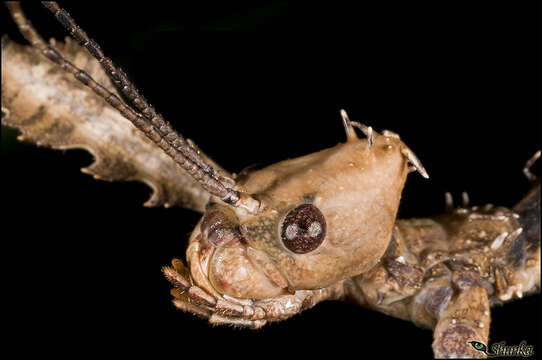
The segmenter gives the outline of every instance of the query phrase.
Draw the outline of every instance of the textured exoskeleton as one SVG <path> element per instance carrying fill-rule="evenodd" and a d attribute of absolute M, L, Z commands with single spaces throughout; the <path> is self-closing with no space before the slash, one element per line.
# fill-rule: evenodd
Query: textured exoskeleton
<path fill-rule="evenodd" d="M 490 205 L 457 208 L 435 218 L 398 220 L 388 249 L 378 265 L 366 273 L 347 280 L 348 294 L 355 297 L 360 303 L 389 315 L 412 321 L 419 326 L 434 329 L 433 351 L 436 357 L 479 357 L 484 355 L 468 345 L 468 341 L 477 341 L 487 344 L 490 324 L 490 307 L 540 290 L 540 183 L 538 180 L 526 197 L 512 209 Z"/>
<path fill-rule="evenodd" d="M 420 162 L 394 132 L 384 131 L 380 134 L 342 114 L 348 141 L 332 148 L 298 158 L 283 161 L 262 169 L 231 176 L 208 158 L 190 141 L 175 133 L 160 115 L 142 98 L 123 72 L 112 63 L 66 12 L 52 2 L 47 7 L 87 51 L 73 42 L 46 44 L 34 30 L 16 3 L 8 5 L 14 20 L 33 47 L 23 47 L 2 39 L 2 123 L 21 130 L 21 139 L 61 149 L 81 147 L 95 154 L 96 162 L 84 170 L 98 178 L 109 180 L 140 180 L 154 188 L 153 196 L 146 205 L 182 206 L 204 213 L 190 237 L 187 253 L 188 268 L 179 258 L 162 270 L 171 283 L 175 306 L 208 319 L 212 323 L 259 328 L 269 321 L 283 320 L 326 299 L 347 299 L 376 310 L 434 330 L 434 352 L 437 357 L 483 356 L 469 345 L 469 341 L 488 342 L 490 307 L 538 291 L 540 286 L 540 182 L 528 171 L 540 151 L 526 167 L 526 173 L 533 182 L 533 190 L 512 209 L 491 206 L 470 207 L 466 204 L 434 218 L 396 220 L 402 190 L 409 172 L 415 170 L 427 178 L 427 174 Z M 362 140 L 357 137 L 354 126 L 366 134 Z"/>
<path fill-rule="evenodd" d="M 296 298 L 295 292 L 322 289 L 352 276 L 366 272 L 377 264 L 388 246 L 403 186 L 409 170 L 407 156 L 419 163 L 397 135 L 387 132 L 388 136 L 371 133 L 369 139 L 358 139 L 345 116 L 345 124 L 349 134 L 349 141 L 326 150 L 299 158 L 284 161 L 242 176 L 237 180 L 237 187 L 261 200 L 265 205 L 264 209 L 256 214 L 212 200 L 200 222 L 192 234 L 187 252 L 191 277 L 196 285 L 217 299 L 224 300 L 224 295 L 235 305 L 235 298 L 247 300 L 266 300 L 269 305 L 277 306 L 276 310 L 248 316 L 247 320 L 267 320 L 280 319 L 294 314 L 299 310 L 285 308 L 280 300 L 275 298 L 284 295 Z M 165 274 L 175 283 L 176 275 L 172 268 L 165 268 Z M 211 321 L 228 321 L 217 317 L 221 312 L 214 309 Z"/>

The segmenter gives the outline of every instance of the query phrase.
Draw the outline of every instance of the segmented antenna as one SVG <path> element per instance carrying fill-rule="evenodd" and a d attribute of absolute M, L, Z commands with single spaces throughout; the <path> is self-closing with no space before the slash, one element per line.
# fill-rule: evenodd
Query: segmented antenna
<path fill-rule="evenodd" d="M 126 105 L 121 99 L 93 79 L 89 74 L 75 66 L 44 41 L 34 28 L 23 12 L 19 2 L 7 2 L 7 6 L 22 35 L 45 56 L 92 90 L 117 110 L 124 117 L 132 123 L 194 178 L 205 190 L 232 205 L 242 207 L 251 212 L 257 212 L 260 207 L 260 202 L 254 199 L 247 194 L 231 189 L 235 183 L 233 179 L 221 174 L 215 168 L 208 164 L 195 148 L 180 134 L 175 131 L 171 126 L 140 94 L 121 69 L 115 66 L 111 59 L 105 56 L 97 43 L 88 37 L 86 33 L 77 25 L 66 11 L 60 8 L 56 2 L 43 2 L 44 6 L 48 8 L 54 15 L 56 19 L 66 27 L 77 41 L 88 50 L 90 54 L 98 60 L 107 73 L 114 81 L 126 97 L 139 112 Z"/>

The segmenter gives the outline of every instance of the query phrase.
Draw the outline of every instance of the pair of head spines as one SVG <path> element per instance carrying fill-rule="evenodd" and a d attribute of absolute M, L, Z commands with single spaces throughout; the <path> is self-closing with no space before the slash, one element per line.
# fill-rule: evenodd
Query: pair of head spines
<path fill-rule="evenodd" d="M 347 138 L 347 142 L 355 141 L 359 140 L 354 128 L 360 129 L 367 138 L 367 146 L 368 150 L 372 150 L 375 140 L 375 134 L 379 135 L 371 126 L 367 126 L 359 122 L 351 121 L 347 113 L 344 109 L 341 109 L 341 115 Z M 428 174 L 421 162 L 413 152 L 405 145 L 401 142 L 401 152 L 412 166 L 408 167 L 410 171 L 418 171 L 425 179 L 429 178 Z M 383 130 L 382 135 L 389 138 L 400 139 L 399 135 L 397 133 L 387 130 Z"/>

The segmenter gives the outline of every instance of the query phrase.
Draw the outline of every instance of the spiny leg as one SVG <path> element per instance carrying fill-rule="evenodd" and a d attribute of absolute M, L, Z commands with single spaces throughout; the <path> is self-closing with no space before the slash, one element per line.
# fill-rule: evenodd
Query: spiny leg
<path fill-rule="evenodd" d="M 208 192 L 235 206 L 241 206 L 252 212 L 257 212 L 262 204 L 247 194 L 231 189 L 234 180 L 229 178 L 224 182 L 217 179 L 216 172 L 205 171 L 210 167 L 207 163 L 204 167 L 197 164 L 206 163 L 201 156 L 179 134 L 172 130 L 164 136 L 159 128 L 141 114 L 124 104 L 119 98 L 93 79 L 84 71 L 76 67 L 70 62 L 63 58 L 61 54 L 45 42 L 27 19 L 18 2 L 8 2 L 7 5 L 12 17 L 18 26 L 23 36 L 46 57 L 57 64 L 65 71 L 72 74 L 76 79 L 89 88 L 120 112 L 126 119 L 130 121 L 152 141 L 156 144 L 178 164 L 185 170 Z M 184 140 L 184 146 L 177 146 L 176 141 L 180 141 Z M 192 154 L 197 154 L 197 160 Z"/>
<path fill-rule="evenodd" d="M 173 303 L 176 307 L 183 311 L 188 312 L 207 319 L 213 324 L 226 324 L 245 327 L 258 328 L 265 325 L 267 314 L 262 308 L 244 305 L 228 302 L 222 299 L 217 299 L 210 295 L 200 288 L 192 283 L 188 270 L 180 260 L 174 259 L 172 262 L 173 267 L 165 267 L 162 269 L 164 274 L 174 287 L 171 292 L 174 298 Z"/>
<path fill-rule="evenodd" d="M 193 176 L 204 179 L 206 174 L 201 174 L 197 165 L 182 156 L 176 156 L 178 155 L 174 148 L 138 113 L 124 104 L 117 96 L 98 83 L 84 71 L 79 69 L 70 62 L 63 58 L 61 54 L 45 42 L 27 19 L 22 11 L 18 2 L 8 2 L 7 5 L 23 36 L 35 47 L 41 51 L 43 55 L 61 67 L 65 71 L 70 73 L 79 81 L 90 88 L 107 102 L 118 110 L 123 116 L 129 120 L 148 137 L 159 146 L 178 163 Z M 211 186 L 215 187 L 215 183 L 209 182 Z"/>
<path fill-rule="evenodd" d="M 54 16 L 70 33 L 82 46 L 86 48 L 91 55 L 96 58 L 110 77 L 115 83 L 124 95 L 131 103 L 146 119 L 150 120 L 153 125 L 164 138 L 175 148 L 184 154 L 207 173 L 219 180 L 223 177 L 212 167 L 204 161 L 198 153 L 185 139 L 181 134 L 176 133 L 169 123 L 155 110 L 139 92 L 132 82 L 128 78 L 122 69 L 115 65 L 111 59 L 104 54 L 100 46 L 94 40 L 90 38 L 82 28 L 78 26 L 68 12 L 63 9 L 55 2 L 43 2 L 43 5 L 52 12 Z"/>
<path fill-rule="evenodd" d="M 327 288 L 317 290 L 297 291 L 293 294 L 280 296 L 275 298 L 261 300 L 237 299 L 218 295 L 212 296 L 198 286 L 193 284 L 188 270 L 180 260 L 174 259 L 171 267 L 162 268 L 164 274 L 174 287 L 171 292 L 174 297 L 173 304 L 180 309 L 208 319 L 211 324 L 218 324 L 255 328 L 260 328 L 269 321 L 276 321 L 286 319 L 327 299 L 337 299 L 344 297 L 344 287 L 342 281 Z"/>

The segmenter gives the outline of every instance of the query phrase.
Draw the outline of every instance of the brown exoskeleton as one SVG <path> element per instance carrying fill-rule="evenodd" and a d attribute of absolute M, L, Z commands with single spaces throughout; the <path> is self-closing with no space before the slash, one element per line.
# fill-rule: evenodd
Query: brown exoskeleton
<path fill-rule="evenodd" d="M 343 114 L 348 141 L 328 150 L 242 174 L 234 178 L 216 166 L 192 145 L 171 131 L 156 112 L 137 95 L 125 95 L 133 104 L 132 110 L 114 96 L 114 90 L 96 63 L 87 64 L 88 55 L 79 60 L 83 65 L 72 66 L 31 31 L 17 7 L 12 5 L 16 20 L 31 42 L 47 56 L 107 100 L 146 133 L 158 146 L 141 135 L 132 143 L 134 148 L 146 151 L 156 162 L 142 161 L 120 147 L 118 159 L 133 164 L 139 172 L 129 176 L 155 185 L 157 194 L 150 205 L 168 202 L 172 205 L 183 204 L 206 212 L 191 236 L 187 254 L 189 269 L 178 260 L 163 270 L 174 286 L 175 305 L 208 318 L 212 322 L 258 327 L 269 321 L 284 319 L 323 300 L 335 298 L 351 298 L 363 305 L 435 329 L 435 355 L 442 356 L 477 355 L 467 344 L 467 340 L 487 341 L 489 325 L 489 306 L 534 291 L 539 283 L 539 235 L 536 231 L 539 221 L 539 193 L 535 192 L 514 210 L 519 216 L 503 208 L 460 208 L 434 219 L 394 221 L 408 170 L 408 159 L 424 175 L 423 167 L 397 136 L 390 132 L 377 133 L 368 127 L 352 122 Z M 78 90 L 81 97 L 96 98 L 86 87 L 77 84 L 69 74 L 37 71 L 31 79 L 20 77 L 18 66 L 23 67 L 25 59 L 31 59 L 43 69 L 56 69 L 56 64 L 40 62 L 36 53 L 8 44 L 3 49 L 3 68 L 10 79 L 2 105 L 9 113 L 4 123 L 21 129 L 25 138 L 57 147 L 66 147 L 76 144 L 92 149 L 100 159 L 112 155 L 96 140 L 108 134 L 99 125 L 113 123 L 129 132 L 132 125 L 103 104 L 104 119 L 96 119 L 93 133 L 77 134 L 79 142 L 73 142 L 74 133 L 66 125 L 76 117 L 69 108 L 62 115 L 54 111 L 63 105 L 51 93 L 36 122 L 22 121 L 37 113 L 44 100 L 30 94 L 57 88 L 59 82 L 41 84 L 36 78 L 41 73 L 52 73 Z M 85 37 L 62 11 L 49 4 L 57 17 L 86 43 Z M 106 172 L 107 164 L 94 166 L 88 171 L 102 178 L 128 177 L 115 171 Z M 68 60 L 86 54 L 72 43 L 60 51 Z M 116 71 L 89 40 L 86 47 L 94 55 L 100 55 L 109 73 Z M 113 76 L 128 94 L 135 92 L 126 78 Z M 351 124 L 361 128 L 367 138 L 358 140 Z M 43 139 L 43 129 L 65 129 L 60 133 L 49 132 L 50 138 Z M 107 139 L 106 146 L 122 145 L 123 139 Z M 76 69 L 83 66 L 88 75 Z M 173 158 L 165 157 L 160 148 Z"/>
<path fill-rule="evenodd" d="M 212 323 L 235 324 L 258 327 L 268 321 L 284 319 L 325 298 L 343 295 L 342 280 L 366 272 L 379 262 L 389 243 L 402 189 L 408 172 L 408 160 L 414 163 L 423 175 L 428 175 L 414 155 L 395 134 L 388 132 L 380 135 L 358 123 L 351 123 L 343 111 L 343 118 L 349 141 L 333 148 L 299 158 L 281 162 L 238 178 L 235 188 L 249 194 L 257 194 L 261 206 L 254 214 L 214 199 L 210 202 L 203 218 L 191 236 L 187 256 L 191 270 L 187 273 L 179 261 L 174 262 L 175 269 L 166 267 L 164 271 L 169 280 L 181 290 L 175 303 L 178 307 L 208 316 Z M 361 127 L 367 133 L 368 139 L 358 139 L 351 124 Z"/>

